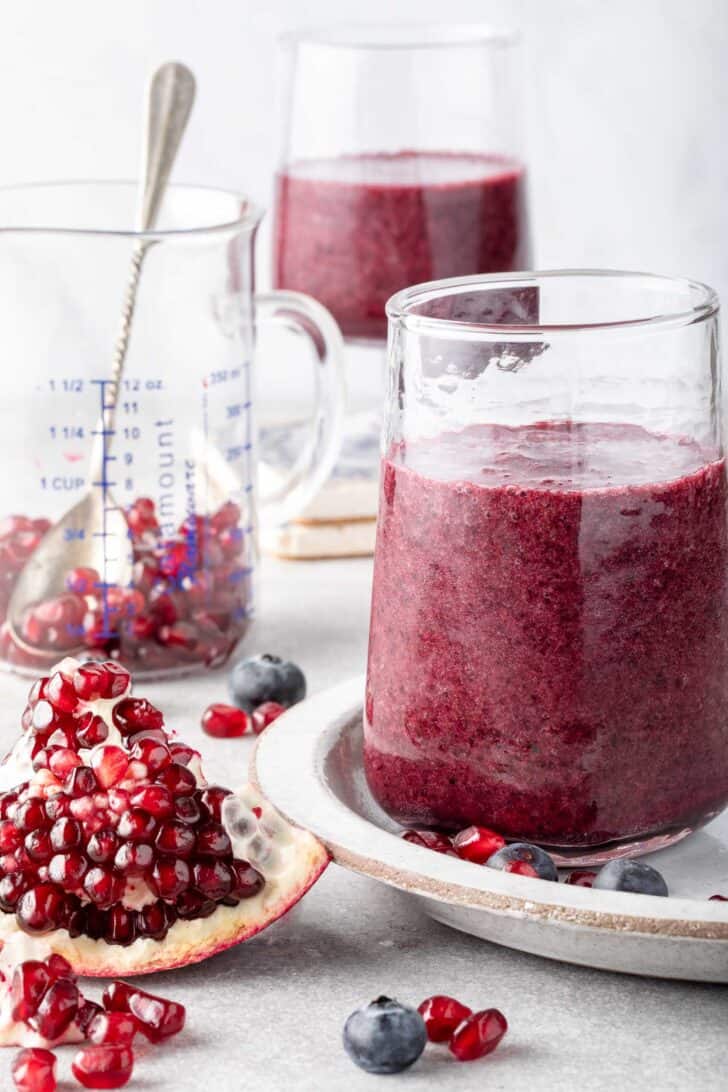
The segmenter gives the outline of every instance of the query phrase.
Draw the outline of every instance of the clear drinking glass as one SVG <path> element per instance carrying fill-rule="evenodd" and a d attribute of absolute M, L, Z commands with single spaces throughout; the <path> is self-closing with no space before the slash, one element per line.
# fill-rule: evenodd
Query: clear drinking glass
<path fill-rule="evenodd" d="M 266 518 L 281 519 L 300 509 L 327 476 L 338 451 L 342 406 L 341 335 L 323 306 L 293 291 L 254 296 L 253 245 L 261 211 L 242 196 L 210 189 L 175 186 L 168 190 L 157 230 L 143 235 L 133 232 L 136 185 L 94 182 L 24 186 L 0 190 L 0 287 L 5 302 L 0 318 L 0 354 L 3 360 L 0 442 L 6 469 L 0 489 L 0 615 L 3 619 L 16 578 L 48 530 L 87 490 L 103 489 L 105 505 L 125 510 L 129 533 L 126 542 L 107 542 L 96 526 L 69 528 L 67 593 L 35 606 L 26 614 L 17 643 L 5 623 L 0 636 L 0 655 L 7 666 L 32 673 L 49 662 L 46 653 L 78 650 L 122 660 L 136 671 L 160 675 L 223 663 L 248 626 L 254 614 L 253 584 L 259 503 Z M 310 440 L 274 496 L 257 496 L 256 475 L 254 336 L 256 321 L 275 320 L 305 333 L 315 366 L 317 395 Z M 148 242 L 113 436 L 105 436 L 100 481 L 90 471 L 92 444 L 97 442 L 132 249 L 141 237 Z M 74 545 L 90 536 L 97 544 L 95 572 L 74 571 Z M 126 557 L 130 578 L 121 586 L 107 575 L 117 570 L 118 556 Z"/>
<path fill-rule="evenodd" d="M 389 301 L 389 372 L 366 696 L 365 757 L 369 785 L 384 808 L 404 824 L 458 829 L 477 822 L 507 836 L 555 847 L 564 858 L 593 861 L 668 845 L 707 821 L 728 804 L 728 547 L 722 374 L 718 345 L 718 301 L 712 289 L 691 281 L 620 272 L 569 271 L 443 281 L 409 288 Z"/>
<path fill-rule="evenodd" d="M 282 38 L 285 73 L 283 146 L 275 197 L 275 282 L 278 287 L 305 291 L 326 304 L 348 340 L 381 343 L 386 339 L 385 302 L 394 291 L 431 278 L 522 269 L 531 267 L 515 36 L 480 26 L 359 26 L 291 33 Z"/>

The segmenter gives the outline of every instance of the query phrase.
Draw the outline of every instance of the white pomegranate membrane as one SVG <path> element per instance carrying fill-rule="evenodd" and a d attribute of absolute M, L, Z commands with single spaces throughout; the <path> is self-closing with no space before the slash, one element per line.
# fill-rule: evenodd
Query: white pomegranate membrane
<path fill-rule="evenodd" d="M 328 855 L 312 835 L 288 825 L 250 785 L 236 792 L 205 782 L 199 754 L 165 729 L 162 713 L 146 700 L 130 696 L 131 676 L 119 663 L 85 663 L 68 658 L 32 686 L 22 719 L 23 733 L 0 769 L 0 937 L 43 938 L 43 956 L 50 950 L 64 955 L 78 974 L 142 973 L 196 961 L 258 932 L 297 901 L 326 866 Z"/>
<path fill-rule="evenodd" d="M 66 593 L 32 605 L 22 619 L 20 636 L 27 647 L 17 645 L 7 624 L 0 626 L 0 657 L 18 667 L 45 667 L 47 660 L 32 653 L 34 648 L 49 649 L 61 655 L 83 647 L 99 657 L 115 657 L 140 672 L 163 672 L 186 665 L 203 664 L 214 667 L 224 662 L 248 626 L 251 612 L 250 550 L 240 508 L 230 500 L 209 516 L 190 513 L 171 538 L 163 534 L 152 499 L 138 497 L 126 511 L 133 562 L 130 586 L 105 587 L 96 569 L 71 567 L 65 575 Z M 13 515 L 0 520 L 0 622 L 4 622 L 8 604 L 18 576 L 52 524 L 47 519 Z"/>

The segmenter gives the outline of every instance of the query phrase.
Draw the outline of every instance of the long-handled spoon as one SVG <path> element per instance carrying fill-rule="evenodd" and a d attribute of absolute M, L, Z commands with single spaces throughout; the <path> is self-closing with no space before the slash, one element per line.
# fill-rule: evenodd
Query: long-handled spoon
<path fill-rule="evenodd" d="M 7 616 L 10 632 L 16 644 L 37 659 L 58 660 L 59 650 L 35 646 L 23 638 L 23 621 L 31 607 L 65 593 L 65 576 L 71 568 L 90 567 L 102 575 L 98 593 L 103 605 L 105 633 L 109 631 L 108 589 L 129 584 L 131 573 L 127 524 L 123 510 L 114 502 L 109 471 L 118 397 L 129 345 L 137 295 L 144 258 L 154 241 L 142 238 L 135 241 L 109 378 L 98 382 L 101 409 L 90 458 L 88 491 L 48 532 L 20 573 L 9 602 Z M 146 124 L 136 229 L 139 233 L 150 231 L 154 227 L 168 181 L 194 101 L 196 84 L 192 72 L 182 64 L 172 62 L 162 65 L 152 76 L 146 99 Z"/>

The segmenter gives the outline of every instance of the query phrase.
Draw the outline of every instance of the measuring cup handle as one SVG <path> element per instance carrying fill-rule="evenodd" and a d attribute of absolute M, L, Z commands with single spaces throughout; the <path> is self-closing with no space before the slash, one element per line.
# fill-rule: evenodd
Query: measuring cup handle
<path fill-rule="evenodd" d="M 312 343 L 315 372 L 315 400 L 309 438 L 287 474 L 274 488 L 260 492 L 259 499 L 263 522 L 280 524 L 299 515 L 329 476 L 340 450 L 345 402 L 344 353 L 343 339 L 338 325 L 328 310 L 312 298 L 299 292 L 279 290 L 255 295 L 256 321 L 274 323 L 305 333 Z"/>

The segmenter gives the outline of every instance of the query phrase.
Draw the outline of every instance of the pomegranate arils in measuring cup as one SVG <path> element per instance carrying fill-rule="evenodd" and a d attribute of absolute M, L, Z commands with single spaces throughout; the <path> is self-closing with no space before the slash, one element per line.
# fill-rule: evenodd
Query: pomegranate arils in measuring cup
<path fill-rule="evenodd" d="M 251 726 L 251 720 L 246 712 L 236 707 L 223 703 L 213 703 L 203 713 L 201 723 L 203 730 L 209 735 L 220 738 L 240 737 L 248 732 Z"/>
<path fill-rule="evenodd" d="M 86 1089 L 116 1089 L 125 1086 L 131 1078 L 134 1059 L 132 1050 L 127 1046 L 105 1045 L 85 1048 L 77 1053 L 71 1065 L 73 1075 Z"/>
<path fill-rule="evenodd" d="M 197 662 L 217 666 L 227 658 L 248 625 L 250 598 L 248 534 L 239 526 L 243 515 L 237 505 L 229 501 L 209 517 L 195 516 L 186 519 L 174 535 L 162 529 L 152 498 L 137 498 L 126 512 L 133 555 L 131 587 L 106 586 L 94 568 L 69 568 L 65 578 L 67 593 L 30 607 L 21 624 L 21 635 L 27 644 L 62 651 L 84 646 L 97 656 L 114 656 L 143 670 L 163 670 Z M 49 525 L 48 521 L 32 521 L 22 516 L 3 521 L 8 533 L 0 538 L 0 620 L 4 619 L 13 586 L 27 558 L 32 555 Z M 16 645 L 6 625 L 0 634 L 0 651 L 12 664 L 34 666 L 33 653 Z"/>
<path fill-rule="evenodd" d="M 447 1042 L 460 1023 L 472 1014 L 472 1010 L 455 999 L 446 995 L 435 995 L 428 998 L 418 1006 L 418 1010 L 423 1018 L 429 1040 L 436 1043 Z"/>
<path fill-rule="evenodd" d="M 449 1050 L 460 1061 L 472 1061 L 491 1053 L 498 1045 L 506 1033 L 508 1026 L 506 1019 L 498 1009 L 492 1008 L 468 1016 L 454 1031 L 449 1042 Z"/>
<path fill-rule="evenodd" d="M 55 1056 L 51 1051 L 40 1048 L 28 1048 L 19 1052 L 13 1062 L 12 1069 L 13 1082 L 17 1092 L 56 1092 L 57 1085 L 55 1076 L 56 1062 Z"/>

